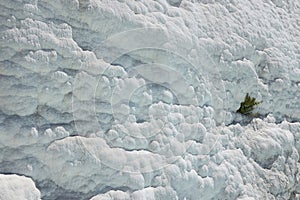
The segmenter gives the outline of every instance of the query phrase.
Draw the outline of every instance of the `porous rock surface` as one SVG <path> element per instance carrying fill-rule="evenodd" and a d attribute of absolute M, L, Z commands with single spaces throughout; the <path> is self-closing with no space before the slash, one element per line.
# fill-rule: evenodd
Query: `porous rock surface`
<path fill-rule="evenodd" d="M 300 190 L 299 183 L 300 121 L 300 24 L 300 1 L 261 0 L 255 1 L 214 0 L 63 0 L 29 0 L 25 1 L 3 0 L 0 4 L 1 15 L 0 50 L 0 173 L 25 175 L 33 180 L 40 194 L 30 180 L 12 175 L 0 175 L 1 188 L 5 188 L 5 199 L 19 199 L 14 195 L 25 195 L 23 199 L 90 199 L 94 200 L 123 199 L 269 199 L 296 199 Z M 258 106 L 259 117 L 246 117 L 235 113 L 247 92 L 263 103 Z M 10 188 L 20 188 L 26 182 L 31 182 L 19 191 Z"/>

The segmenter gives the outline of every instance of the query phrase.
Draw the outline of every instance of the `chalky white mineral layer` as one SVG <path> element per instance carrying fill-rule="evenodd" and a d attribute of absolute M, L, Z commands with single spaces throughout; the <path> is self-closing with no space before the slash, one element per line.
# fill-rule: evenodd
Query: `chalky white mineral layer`
<path fill-rule="evenodd" d="M 0 153 L 0 199 L 7 200 L 41 199 L 45 200 L 64 199 L 121 200 L 164 199 L 195 200 L 218 199 L 295 199 L 300 193 L 299 181 L 300 125 L 300 1 L 264 0 L 238 1 L 232 0 L 53 0 L 1 0 L 0 5 Z M 262 103 L 257 106 L 258 117 L 245 116 L 235 113 L 247 93 Z"/>

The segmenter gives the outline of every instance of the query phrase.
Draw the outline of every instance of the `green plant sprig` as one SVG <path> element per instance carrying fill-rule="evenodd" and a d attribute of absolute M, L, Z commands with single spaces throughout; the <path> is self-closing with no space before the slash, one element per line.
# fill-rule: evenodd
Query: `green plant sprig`
<path fill-rule="evenodd" d="M 257 103 L 256 98 L 254 98 L 250 97 L 248 93 L 247 93 L 243 102 L 240 103 L 240 107 L 236 112 L 246 115 L 258 116 L 257 115 L 259 114 L 257 113 L 253 114 L 252 111 L 254 110 L 254 106 L 259 104 L 263 102 L 261 101 L 262 102 L 258 102 Z"/>

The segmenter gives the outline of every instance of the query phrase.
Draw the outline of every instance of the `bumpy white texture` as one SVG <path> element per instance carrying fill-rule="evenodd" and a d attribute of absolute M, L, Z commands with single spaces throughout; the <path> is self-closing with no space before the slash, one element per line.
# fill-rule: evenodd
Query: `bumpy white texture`
<path fill-rule="evenodd" d="M 23 176 L 11 175 L 4 175 L 0 174 L 0 183 L 1 181 L 0 190 L 0 199 L 7 200 L 40 200 L 41 195 L 40 192 L 35 186 L 34 182 L 29 178 Z"/>
<path fill-rule="evenodd" d="M 300 91 L 300 40 L 299 1 L 250 1 L 244 2 L 216 0 L 183 0 L 135 1 L 131 0 L 107 1 L 94 0 L 16 1 L 5 0 L 0 2 L 1 15 L 0 94 L 0 173 L 16 173 L 32 177 L 40 191 L 42 199 L 261 199 L 282 199 L 295 198 L 300 194 L 298 165 L 300 146 Z M 258 107 L 262 117 L 253 120 L 235 113 L 247 92 L 264 102 Z M 27 189 L 40 198 L 35 186 Z M 5 182 L 3 188 L 9 188 L 18 183 Z M 15 194 L 7 192 L 10 197 Z"/>

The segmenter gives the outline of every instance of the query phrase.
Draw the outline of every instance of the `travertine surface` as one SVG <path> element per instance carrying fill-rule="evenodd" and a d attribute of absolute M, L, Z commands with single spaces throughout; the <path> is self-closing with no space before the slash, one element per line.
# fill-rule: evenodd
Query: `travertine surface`
<path fill-rule="evenodd" d="M 0 174 L 15 174 L 24 175 L 32 179 L 41 193 L 40 198 L 35 187 L 30 187 L 35 195 L 27 199 L 154 199 L 293 199 L 300 193 L 298 165 L 300 146 L 300 24 L 300 1 L 260 0 L 256 1 L 212 0 L 118 0 L 31 0 L 25 1 L 5 0 L 0 2 L 1 20 L 0 51 Z M 259 117 L 254 119 L 235 114 L 246 93 L 264 102 L 258 106 Z M 8 200 L 14 195 L 7 190 Z M 15 182 L 5 182 L 7 188 Z M 11 176 L 10 181 L 19 179 Z"/>

